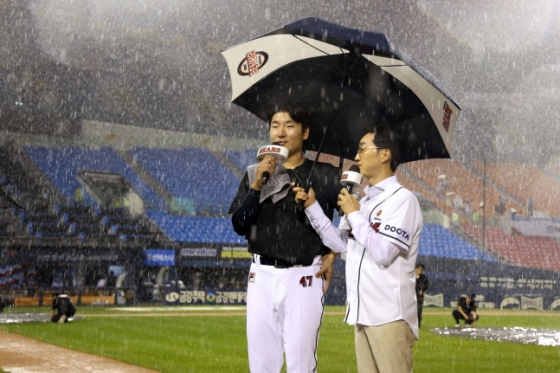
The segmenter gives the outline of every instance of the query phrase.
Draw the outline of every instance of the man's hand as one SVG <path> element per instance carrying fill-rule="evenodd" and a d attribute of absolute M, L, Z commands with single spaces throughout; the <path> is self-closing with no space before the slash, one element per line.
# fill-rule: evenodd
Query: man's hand
<path fill-rule="evenodd" d="M 358 202 L 356 197 L 352 195 L 344 188 L 343 188 L 338 196 L 338 205 L 342 210 L 347 217 L 351 212 L 360 211 L 360 206 Z"/>
<path fill-rule="evenodd" d="M 296 187 L 294 182 L 293 181 L 290 185 L 292 186 L 292 191 L 293 191 L 295 195 L 295 199 L 296 205 L 300 199 L 301 200 L 305 201 L 304 205 L 304 209 L 312 205 L 316 201 L 315 194 L 313 188 L 310 188 L 308 192 L 306 192 L 304 188 L 297 186 Z"/>
<path fill-rule="evenodd" d="M 332 251 L 329 253 L 324 255 L 322 259 L 322 269 L 315 274 L 316 279 L 323 276 L 325 283 L 323 290 L 326 294 L 326 292 L 330 286 L 331 281 L 334 270 L 333 266 L 335 261 L 338 254 Z"/>
<path fill-rule="evenodd" d="M 261 161 L 258 166 L 255 180 L 250 187 L 254 190 L 260 191 L 263 186 L 262 181 L 262 177 L 263 173 L 267 172 L 271 175 L 273 174 L 276 167 L 277 166 L 277 162 L 275 158 L 267 154 Z"/>

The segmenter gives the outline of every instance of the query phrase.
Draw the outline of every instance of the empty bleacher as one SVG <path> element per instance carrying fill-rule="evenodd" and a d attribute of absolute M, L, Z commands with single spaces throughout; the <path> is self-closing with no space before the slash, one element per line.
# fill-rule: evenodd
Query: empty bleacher
<path fill-rule="evenodd" d="M 40 210 L 44 210 L 48 209 L 50 200 L 43 197 L 48 197 L 48 187 L 39 180 L 30 176 L 25 168 L 20 161 L 13 158 L 13 153 L 18 151 L 8 147 L 0 147 L 0 186 L 8 196 L 20 206 L 29 209 Z"/>
<path fill-rule="evenodd" d="M 446 200 L 446 204 L 451 208 L 453 205 L 453 201 L 458 195 L 464 205 L 466 201 L 470 201 L 472 211 L 480 208 L 480 203 L 485 201 L 486 206 L 485 212 L 488 217 L 501 214 L 494 207 L 499 205 L 500 199 L 502 196 L 505 201 L 505 212 L 512 207 L 519 211 L 519 205 L 514 201 L 503 195 L 490 184 L 487 182 L 485 188 L 483 179 L 476 174 L 472 172 L 459 161 L 447 159 L 430 159 L 420 161 L 407 163 L 402 165 L 405 169 L 418 178 L 429 187 L 434 196 L 440 200 Z M 431 201 L 435 200 L 432 196 Z"/>
<path fill-rule="evenodd" d="M 245 245 L 245 239 L 234 233 L 226 211 L 234 196 L 240 180 L 207 149 L 189 148 L 179 150 L 147 148 L 133 148 L 130 153 L 171 195 L 182 202 L 193 201 L 194 214 L 173 215 L 164 210 L 162 203 L 151 204 L 146 211 L 147 215 L 169 239 L 176 242 Z M 153 239 L 159 230 L 142 216 L 132 216 L 123 208 L 101 208 L 90 201 L 84 206 L 57 206 L 56 211 L 28 212 L 21 214 L 20 220 L 29 233 L 38 237 L 65 236 L 80 238 L 110 236 L 123 240 L 137 238 Z M 120 173 L 146 198 L 153 201 L 161 200 L 112 148 L 84 149 L 76 147 L 55 148 L 27 147 L 27 152 L 68 200 L 72 201 L 77 182 L 76 177 L 79 170 L 95 170 Z M 471 200 L 473 211 L 483 199 L 483 182 L 478 171 L 472 172 L 458 161 L 436 159 L 404 164 L 396 174 L 404 186 L 433 202 L 437 209 L 447 215 L 454 211 L 445 193 L 452 191 L 460 195 L 463 201 Z M 545 263 L 552 261 L 560 262 L 549 248 L 559 246 L 551 239 L 508 235 L 489 226 L 487 237 L 488 251 L 513 263 L 539 268 L 553 269 L 558 266 Z M 495 261 L 494 257 L 469 243 L 480 239 L 478 228 L 469 228 L 464 231 L 474 239 L 468 242 L 441 225 L 426 223 L 420 239 L 419 255 L 458 259 Z M 494 183 L 486 184 L 487 218 L 498 215 L 493 208 L 504 195 L 495 186 L 506 191 L 506 208 L 519 207 L 519 202 L 536 190 L 527 187 L 515 189 L 502 184 L 505 176 L 500 178 L 495 175 L 502 171 L 497 165 L 487 165 L 487 171 Z M 240 151 L 224 151 L 225 157 L 243 173 L 250 164 L 255 163 L 255 150 Z M 527 184 L 530 178 L 537 186 L 540 179 L 549 184 L 544 175 L 528 168 L 527 177 L 520 182 Z M 447 189 L 441 190 L 441 175 L 446 175 Z M 535 197 L 535 210 L 541 210 L 543 201 Z M 515 254 L 505 248 L 513 245 L 517 249 Z"/>
<path fill-rule="evenodd" d="M 47 176 L 61 193 L 66 197 L 69 202 L 73 201 L 75 189 L 81 186 L 77 180 L 78 172 L 82 170 L 88 170 L 110 172 L 121 174 L 134 187 L 136 192 L 139 193 L 145 204 L 152 206 L 163 206 L 164 202 L 126 163 L 117 153 L 113 148 L 105 147 L 99 149 L 75 147 L 50 148 L 42 147 L 33 147 L 29 146 L 24 148 L 34 161 Z M 94 201 L 86 199 L 86 204 L 90 205 L 94 204 Z"/>
<path fill-rule="evenodd" d="M 398 168 L 396 174 L 398 180 L 401 185 L 415 193 L 420 194 L 433 203 L 441 211 L 449 215 L 451 214 L 452 208 L 445 203 L 442 199 L 435 196 L 434 193 L 412 179 L 408 172 L 403 172 L 402 168 Z"/>
<path fill-rule="evenodd" d="M 209 151 L 205 149 L 187 148 L 179 150 L 147 148 L 134 148 L 131 152 L 139 163 L 175 197 L 192 200 L 197 213 L 209 212 L 214 213 L 225 213 L 235 194 L 240 180 Z"/>
<path fill-rule="evenodd" d="M 248 166 L 257 163 L 256 159 L 257 149 L 250 149 L 243 151 L 236 151 L 228 150 L 224 151 L 225 156 L 242 172 L 245 172 Z"/>
<path fill-rule="evenodd" d="M 48 211 L 21 211 L 19 214 L 20 221 L 26 228 L 26 233 L 38 238 L 55 237 L 62 237 L 71 236 L 70 229 L 70 225 L 62 221 L 60 217 L 57 213 Z"/>
<path fill-rule="evenodd" d="M 16 235 L 15 229 L 13 225 L 6 221 L 1 221 L 0 219 L 0 237 L 8 237 Z"/>
<path fill-rule="evenodd" d="M 238 236 L 233 230 L 230 217 L 217 217 L 172 215 L 159 211 L 152 210 L 147 213 L 153 221 L 173 240 L 177 242 L 210 243 L 235 244 L 246 244 L 244 237 Z"/>
<path fill-rule="evenodd" d="M 486 170 L 488 178 L 505 190 L 521 202 L 523 206 L 526 206 L 527 200 L 532 196 L 534 200 L 534 211 L 538 211 L 552 217 L 560 216 L 560 183 L 548 176 L 542 171 L 533 165 L 527 164 L 506 164 L 486 163 Z M 483 164 L 479 162 L 472 163 L 479 171 L 483 169 Z"/>
<path fill-rule="evenodd" d="M 484 231 L 485 240 L 488 248 L 512 264 L 534 268 L 553 270 L 560 271 L 560 245 L 555 240 L 544 237 L 538 237 L 526 236 L 515 234 L 509 234 L 497 227 L 487 226 Z M 480 242 L 483 242 L 483 230 L 481 226 L 468 225 L 463 227 L 465 231 Z"/>
<path fill-rule="evenodd" d="M 494 261 L 495 259 L 487 253 L 486 254 L 457 235 L 441 226 L 436 224 L 426 223 L 420 236 L 419 247 L 419 255 L 471 260 L 481 260 Z"/>

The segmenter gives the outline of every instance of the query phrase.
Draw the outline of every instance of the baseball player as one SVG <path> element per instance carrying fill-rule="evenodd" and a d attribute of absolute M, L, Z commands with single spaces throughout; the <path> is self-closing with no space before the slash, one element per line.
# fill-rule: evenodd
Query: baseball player
<path fill-rule="evenodd" d="M 384 126 L 375 132 L 367 133 L 360 141 L 355 159 L 362 175 L 370 179 L 365 191 L 365 197 L 360 202 L 345 189 L 340 192 L 338 204 L 346 214 L 338 228 L 334 227 L 315 202 L 313 188 L 307 193 L 301 188 L 295 186 L 296 200 L 305 200 L 306 213 L 325 244 L 335 252 L 346 251 L 347 310 L 345 320 L 349 325 L 355 325 L 355 345 L 359 372 L 412 372 L 412 347 L 418 336 L 418 325 L 415 286 L 415 267 L 419 238 L 423 223 L 419 204 L 414 194 L 398 183 L 394 173 L 400 162 L 400 142 L 397 135 Z"/>
<path fill-rule="evenodd" d="M 248 280 L 247 299 L 247 331 L 250 372 L 261 373 L 278 373 L 282 369 L 285 354 L 287 372 L 317 372 L 317 345 L 323 310 L 324 293 L 328 285 L 328 278 L 335 257 L 322 243 L 320 238 L 311 226 L 303 210 L 297 208 L 290 185 L 291 181 L 303 185 L 310 172 L 313 162 L 303 157 L 304 143 L 309 135 L 309 116 L 301 106 L 294 104 L 286 104 L 270 117 L 269 124 L 270 141 L 288 149 L 290 155 L 281 166 L 272 156 L 267 156 L 256 165 L 249 166 L 230 209 L 234 231 L 246 237 L 253 257 Z M 310 181 L 315 189 L 319 208 L 330 220 L 336 207 L 340 176 L 338 169 L 328 164 L 317 163 Z M 263 185 L 262 176 L 266 171 L 271 175 L 270 180 Z"/>
<path fill-rule="evenodd" d="M 73 317 L 76 311 L 76 309 L 68 295 L 64 294 L 54 293 L 51 296 L 53 300 L 52 305 L 50 321 L 56 323 L 64 323 L 69 321 L 69 319 Z"/>

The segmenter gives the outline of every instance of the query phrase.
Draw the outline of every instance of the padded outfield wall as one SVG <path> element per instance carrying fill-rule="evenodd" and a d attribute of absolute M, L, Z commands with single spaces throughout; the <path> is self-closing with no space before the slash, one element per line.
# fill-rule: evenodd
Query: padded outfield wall
<path fill-rule="evenodd" d="M 418 261 L 425 264 L 430 287 L 426 294 L 425 307 L 454 307 L 459 296 L 463 294 L 476 293 L 479 308 L 534 309 L 543 310 L 560 310 L 560 273 L 509 265 L 497 262 L 455 259 L 421 256 Z M 29 265 L 48 265 L 54 267 L 68 265 L 127 265 L 130 270 L 149 267 L 156 272 L 165 266 L 174 271 L 199 271 L 221 269 L 226 277 L 230 274 L 243 277 L 247 274 L 251 261 L 243 247 L 234 248 L 218 244 L 201 246 L 194 244 L 176 248 L 148 249 L 144 250 L 100 249 L 79 249 L 31 248 L 19 251 L 17 257 L 11 258 L 16 262 L 23 262 Z M 161 303 L 171 305 L 206 304 L 244 304 L 246 297 L 244 286 L 235 288 L 219 285 L 217 280 L 213 278 L 206 282 L 206 287 L 194 289 L 191 283 L 185 282 L 185 287 L 179 288 L 173 281 L 163 284 Z M 344 305 L 346 290 L 344 271 L 345 262 L 340 258 L 336 262 L 334 278 L 325 300 L 327 305 Z M 173 253 L 165 257 L 159 251 Z M 157 250 L 159 257 L 150 257 Z"/>

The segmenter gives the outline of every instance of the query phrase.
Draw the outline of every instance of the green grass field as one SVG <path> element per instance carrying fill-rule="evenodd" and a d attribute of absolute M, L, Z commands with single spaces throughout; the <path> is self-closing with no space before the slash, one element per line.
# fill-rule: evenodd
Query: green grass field
<path fill-rule="evenodd" d="M 109 308 L 80 308 L 79 313 L 87 317 L 68 324 L 33 323 L 0 325 L 0 329 L 72 349 L 109 357 L 133 364 L 168 373 L 187 372 L 248 372 L 246 352 L 245 317 L 241 315 L 227 316 L 223 315 L 191 316 L 192 312 L 182 312 L 177 316 L 132 316 L 128 313 Z M 414 373 L 484 372 L 499 373 L 526 372 L 530 373 L 541 372 L 560 372 L 560 348 L 489 341 L 434 335 L 428 330 L 438 327 L 453 326 L 454 322 L 450 315 L 450 310 L 426 309 L 420 339 L 414 347 Z M 322 327 L 318 355 L 320 372 L 356 372 L 353 342 L 353 329 L 342 322 L 342 314 L 325 314 Z M 518 316 L 508 312 L 503 316 L 484 315 L 483 309 L 479 326 L 515 326 L 560 329 L 560 313 L 536 312 L 531 316 Z M 36 309 L 10 309 L 10 312 L 47 312 L 48 308 Z M 327 313 L 342 312 L 343 307 L 326 307 Z M 428 314 L 435 311 L 445 311 L 446 315 Z"/>

